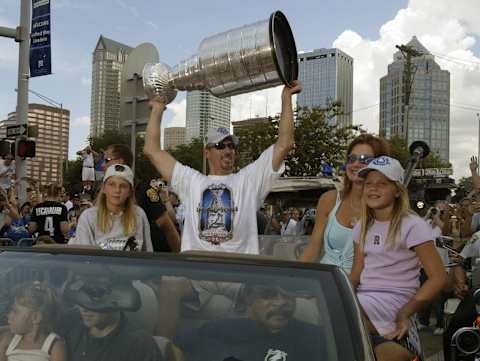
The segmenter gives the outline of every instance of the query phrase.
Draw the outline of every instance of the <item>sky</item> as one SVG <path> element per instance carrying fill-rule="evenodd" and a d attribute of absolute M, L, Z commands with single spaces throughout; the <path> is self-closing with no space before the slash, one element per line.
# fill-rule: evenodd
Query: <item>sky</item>
<path fill-rule="evenodd" d="M 160 60 L 172 66 L 196 53 L 201 39 L 211 35 L 268 18 L 273 11 L 280 10 L 287 16 L 293 31 L 298 51 L 306 51 L 320 48 L 337 47 L 354 57 L 354 73 L 353 122 L 364 126 L 368 131 L 378 133 L 379 78 L 386 74 L 397 44 L 406 44 L 414 34 L 435 57 L 441 67 L 451 72 L 450 159 L 453 164 L 455 179 L 467 175 L 469 156 L 477 154 L 480 102 L 480 0 L 457 0 L 453 7 L 450 0 L 296 0 L 244 0 L 240 1 L 220 0 L 183 0 L 178 1 L 150 0 L 51 0 L 52 62 L 52 75 L 30 79 L 30 89 L 47 96 L 71 111 L 69 158 L 75 158 L 75 152 L 86 145 L 90 121 L 91 71 L 92 55 L 100 34 L 133 47 L 148 41 L 158 49 Z M 11 39 L 0 38 L 0 119 L 5 119 L 8 113 L 15 110 L 18 61 L 18 44 Z M 273 115 L 279 111 L 281 86 L 263 91 L 240 95 L 232 98 L 232 122 L 253 116 Z M 162 126 L 185 126 L 185 93 L 180 93 L 168 107 Z M 20 0 L 0 0 L 0 26 L 15 27 L 19 23 Z M 30 102 L 42 103 L 40 99 L 31 94 Z"/>

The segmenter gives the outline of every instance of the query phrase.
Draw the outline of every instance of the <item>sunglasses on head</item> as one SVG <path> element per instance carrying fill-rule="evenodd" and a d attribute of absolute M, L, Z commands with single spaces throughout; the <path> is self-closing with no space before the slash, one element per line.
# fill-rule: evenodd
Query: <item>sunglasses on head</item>
<path fill-rule="evenodd" d="M 236 149 L 236 145 L 232 142 L 219 142 L 214 144 L 213 147 L 218 150 L 222 150 L 226 148 L 227 147 L 232 150 L 234 150 Z"/>
<path fill-rule="evenodd" d="M 353 154 L 349 154 L 351 155 L 347 156 L 347 162 L 348 164 L 352 164 L 358 161 L 359 162 L 363 164 L 368 165 L 375 157 L 368 155 L 363 154 L 359 155 Z"/>

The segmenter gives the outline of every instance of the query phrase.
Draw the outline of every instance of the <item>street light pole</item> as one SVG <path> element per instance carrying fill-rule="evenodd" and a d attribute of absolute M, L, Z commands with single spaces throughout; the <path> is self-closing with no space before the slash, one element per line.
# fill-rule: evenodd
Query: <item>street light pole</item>
<path fill-rule="evenodd" d="M 477 158 L 480 162 L 480 113 L 475 114 L 477 115 L 478 127 L 478 153 Z"/>

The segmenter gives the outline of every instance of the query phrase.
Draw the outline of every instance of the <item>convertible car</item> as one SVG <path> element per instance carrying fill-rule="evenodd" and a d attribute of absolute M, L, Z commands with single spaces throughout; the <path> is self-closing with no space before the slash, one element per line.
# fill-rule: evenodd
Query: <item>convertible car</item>
<path fill-rule="evenodd" d="M 103 356 L 90 359 L 159 360 L 249 361 L 342 360 L 374 360 L 369 338 L 364 326 L 359 307 L 346 274 L 333 266 L 277 260 L 270 257 L 221 254 L 186 253 L 178 255 L 107 251 L 64 247 L 15 248 L 7 247 L 0 253 L 0 318 L 4 331 L 1 337 L 8 337 L 8 326 L 12 327 L 11 312 L 14 303 L 20 302 L 18 290 L 33 284 L 54 291 L 57 297 L 56 322 L 52 324 L 53 331 L 63 339 L 69 359 L 89 359 L 89 345 L 80 339 L 81 330 L 90 338 L 109 336 L 102 340 Z M 110 315 L 109 320 L 121 320 L 129 325 L 127 342 L 115 340 L 115 331 L 101 333 L 103 324 L 93 324 L 98 315 Z M 158 347 L 158 355 L 143 351 L 152 343 Z M 109 356 L 109 347 L 116 350 L 125 349 L 120 355 Z M 79 331 L 72 337 L 72 330 Z"/>

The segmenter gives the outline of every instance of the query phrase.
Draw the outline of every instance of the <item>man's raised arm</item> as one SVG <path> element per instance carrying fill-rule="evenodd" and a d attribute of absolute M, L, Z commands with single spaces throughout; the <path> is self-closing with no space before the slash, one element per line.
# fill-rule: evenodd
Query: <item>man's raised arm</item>
<path fill-rule="evenodd" d="M 274 171 L 278 171 L 283 161 L 294 146 L 294 125 L 292 103 L 292 95 L 301 91 L 301 83 L 297 80 L 294 82 L 292 87 L 285 86 L 282 92 L 282 107 L 279 126 L 279 133 L 278 138 L 275 144 L 272 162 L 272 167 Z"/>
<path fill-rule="evenodd" d="M 150 101 L 151 111 L 149 121 L 147 126 L 145 138 L 144 153 L 149 159 L 165 180 L 170 183 L 172 178 L 173 171 L 176 161 L 169 153 L 161 149 L 160 142 L 160 134 L 162 116 L 166 106 L 160 97 L 156 97 Z"/>

